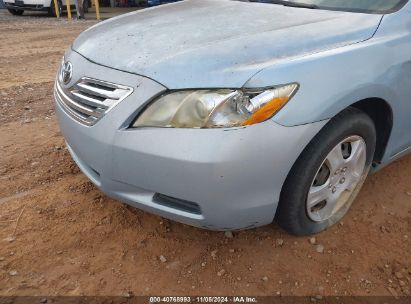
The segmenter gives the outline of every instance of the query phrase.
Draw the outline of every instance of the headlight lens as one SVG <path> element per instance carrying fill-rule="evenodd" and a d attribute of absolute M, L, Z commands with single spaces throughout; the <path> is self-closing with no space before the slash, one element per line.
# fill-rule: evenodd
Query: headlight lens
<path fill-rule="evenodd" d="M 157 127 L 180 128 L 224 128 L 244 126 L 250 125 L 262 122 L 270 118 L 274 115 L 288 102 L 298 89 L 298 84 L 295 83 L 273 88 L 254 91 L 230 90 L 223 89 L 215 90 L 196 90 L 178 91 L 164 95 L 152 103 L 142 112 L 133 125 L 133 127 Z"/>

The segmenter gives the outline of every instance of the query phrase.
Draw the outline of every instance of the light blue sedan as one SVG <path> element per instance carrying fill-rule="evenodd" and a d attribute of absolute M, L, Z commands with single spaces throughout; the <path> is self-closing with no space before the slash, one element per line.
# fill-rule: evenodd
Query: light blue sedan
<path fill-rule="evenodd" d="M 62 131 L 74 160 L 94 184 L 110 196 L 134 206 L 183 223 L 214 230 L 238 230 L 269 224 L 275 220 L 290 233 L 301 235 L 317 233 L 339 221 L 348 211 L 368 175 L 411 151 L 411 2 L 404 0 L 314 0 L 249 2 L 245 1 L 203 0 L 187 1 L 131 13 L 100 23 L 81 34 L 66 52 L 55 85 L 56 110 Z"/>

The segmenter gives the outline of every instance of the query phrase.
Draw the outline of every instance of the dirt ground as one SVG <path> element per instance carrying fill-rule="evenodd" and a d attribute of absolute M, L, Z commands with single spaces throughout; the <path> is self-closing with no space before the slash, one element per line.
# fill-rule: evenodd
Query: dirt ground
<path fill-rule="evenodd" d="M 13 17 L 0 10 L 0 295 L 206 295 L 386 295 L 405 296 L 411 293 L 411 156 L 406 157 L 369 178 L 359 197 L 342 223 L 317 236 L 313 243 L 306 237 L 300 238 L 288 235 L 276 225 L 235 233 L 231 237 L 219 232 L 210 232 L 179 224 L 129 207 L 106 197 L 90 183 L 71 160 L 56 122 L 52 97 L 53 80 L 64 50 L 80 32 L 92 25 L 94 21 L 74 22 L 60 21 L 45 17 Z"/>

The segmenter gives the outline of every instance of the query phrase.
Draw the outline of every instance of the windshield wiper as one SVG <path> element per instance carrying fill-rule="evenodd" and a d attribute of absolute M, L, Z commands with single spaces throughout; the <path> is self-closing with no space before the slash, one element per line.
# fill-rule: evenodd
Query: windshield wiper
<path fill-rule="evenodd" d="M 290 1 L 280 0 L 268 0 L 263 2 L 267 3 L 278 4 L 280 5 L 292 7 L 302 8 L 315 9 L 319 9 L 319 6 L 314 4 L 310 4 L 294 2 Z M 249 2 L 260 2 L 257 0 L 249 0 Z"/>

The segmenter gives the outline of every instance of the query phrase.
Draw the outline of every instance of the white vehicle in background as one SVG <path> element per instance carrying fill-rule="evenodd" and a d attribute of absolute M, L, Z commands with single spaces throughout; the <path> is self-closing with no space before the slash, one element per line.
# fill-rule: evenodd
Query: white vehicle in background
<path fill-rule="evenodd" d="M 48 12 L 48 14 L 52 16 L 56 16 L 56 11 L 53 0 L 4 0 L 4 4 L 10 13 L 14 15 L 22 15 L 26 11 L 41 11 Z M 67 5 L 66 0 L 57 0 L 58 8 L 60 15 L 62 14 L 63 10 L 67 11 Z M 87 13 L 89 7 L 91 7 L 91 0 L 84 0 L 84 12 Z M 70 5 L 71 9 L 75 9 L 75 4 L 74 0 L 70 0 Z"/>

